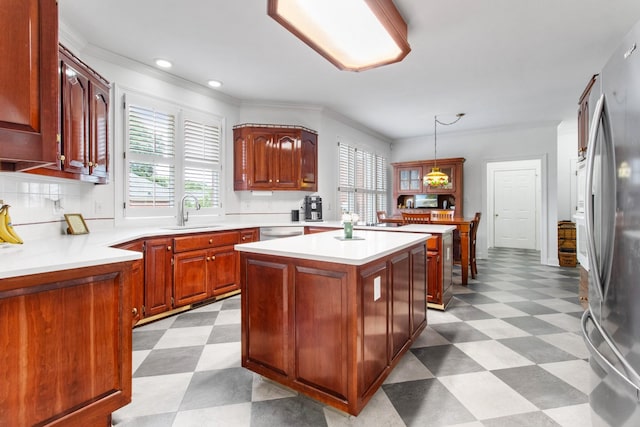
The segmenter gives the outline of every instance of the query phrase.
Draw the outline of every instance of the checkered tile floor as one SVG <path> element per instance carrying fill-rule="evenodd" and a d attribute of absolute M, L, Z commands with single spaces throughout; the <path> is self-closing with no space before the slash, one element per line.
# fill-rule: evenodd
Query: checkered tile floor
<path fill-rule="evenodd" d="M 588 396 L 590 391 L 587 352 L 579 333 L 581 309 L 577 296 L 579 276 L 578 269 L 542 266 L 536 251 L 495 249 L 490 251 L 488 260 L 479 260 L 479 275 L 465 287 L 455 284 L 455 296 L 445 312 L 429 310 L 427 328 L 358 417 L 348 416 L 266 380 L 240 367 L 240 300 L 238 296 L 133 329 L 133 402 L 113 414 L 114 426 L 252 426 L 462 426 L 466 427 L 531 426 L 590 426 Z"/>

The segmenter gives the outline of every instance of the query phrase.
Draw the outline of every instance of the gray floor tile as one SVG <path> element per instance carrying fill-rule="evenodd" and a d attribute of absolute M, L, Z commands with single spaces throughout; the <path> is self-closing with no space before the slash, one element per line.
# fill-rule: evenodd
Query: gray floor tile
<path fill-rule="evenodd" d="M 162 336 L 164 335 L 165 331 L 164 329 L 160 330 L 134 330 L 133 335 L 132 346 L 134 351 L 143 350 L 149 350 L 153 349 Z"/>
<path fill-rule="evenodd" d="M 511 324 L 516 327 L 533 335 L 553 334 L 558 333 L 567 332 L 563 329 L 555 326 L 543 320 L 530 316 L 524 316 L 520 317 L 511 317 L 502 319 L 506 322 Z"/>
<path fill-rule="evenodd" d="M 442 426 L 474 421 L 477 419 L 436 379 L 428 379 L 395 384 L 389 384 L 383 385 L 383 389 L 387 395 L 400 416 L 407 426 Z"/>
<path fill-rule="evenodd" d="M 576 357 L 562 350 L 557 347 L 546 342 L 535 336 L 523 337 L 503 339 L 498 341 L 534 362 L 538 364 L 557 362 L 576 359 Z"/>
<path fill-rule="evenodd" d="M 436 332 L 452 343 L 485 340 L 490 339 L 489 337 L 466 323 L 443 323 L 441 324 L 436 324 L 431 326 Z"/>
<path fill-rule="evenodd" d="M 178 315 L 175 321 L 170 328 L 181 328 L 188 327 L 207 326 L 214 325 L 218 315 L 218 311 L 213 311 L 209 312 L 189 312 Z"/>
<path fill-rule="evenodd" d="M 499 378 L 523 396 L 541 409 L 547 409 L 584 403 L 588 403 L 588 396 L 549 372 L 538 366 L 527 366 L 521 367 L 492 371 L 494 375 Z"/>
<path fill-rule="evenodd" d="M 132 376 L 135 378 L 140 377 L 162 375 L 188 372 L 192 372 L 195 370 L 204 346 L 197 346 L 195 347 L 181 347 L 177 348 L 152 350 Z"/>
<path fill-rule="evenodd" d="M 432 373 L 437 376 L 453 375 L 463 373 L 476 372 L 484 370 L 482 366 L 462 351 L 453 345 L 444 345 L 440 346 L 424 347 L 410 350 L 428 369 Z"/>
<path fill-rule="evenodd" d="M 251 424 L 252 427 L 278 427 L 282 426 L 319 427 L 327 426 L 322 405 L 310 399 L 303 396 L 294 397 L 269 401 L 254 402 L 252 405 Z"/>
<path fill-rule="evenodd" d="M 241 342 L 241 331 L 238 325 L 217 325 L 214 326 L 208 339 L 207 344 L 221 343 L 232 342 Z"/>
<path fill-rule="evenodd" d="M 532 412 L 524 414 L 520 414 L 492 419 L 483 421 L 483 425 L 486 427 L 563 427 L 551 418 L 541 411 Z"/>
<path fill-rule="evenodd" d="M 251 402 L 253 377 L 253 374 L 242 367 L 209 371 L 195 372 L 187 389 L 180 407 L 181 411 L 234 404 Z"/>

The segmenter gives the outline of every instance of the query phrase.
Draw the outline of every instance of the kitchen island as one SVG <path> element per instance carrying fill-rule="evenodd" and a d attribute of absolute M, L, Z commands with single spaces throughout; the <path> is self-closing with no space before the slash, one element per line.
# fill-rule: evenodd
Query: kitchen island
<path fill-rule="evenodd" d="M 342 240 L 342 230 L 281 239 L 236 245 L 241 254 L 242 366 L 329 405 L 354 415 L 359 413 L 426 326 L 426 244 L 429 234 L 356 230 L 352 240 Z"/>

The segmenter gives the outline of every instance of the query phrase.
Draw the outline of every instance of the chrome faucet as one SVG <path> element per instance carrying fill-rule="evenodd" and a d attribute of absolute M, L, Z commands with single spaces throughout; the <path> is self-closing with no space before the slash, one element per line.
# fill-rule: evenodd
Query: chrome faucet
<path fill-rule="evenodd" d="M 185 201 L 189 198 L 195 200 L 195 206 L 196 210 L 200 210 L 201 206 L 199 203 L 197 198 L 193 195 L 189 194 L 185 194 L 181 200 L 180 207 L 180 211 L 178 221 L 178 226 L 184 226 L 188 220 L 189 215 L 185 208 Z"/>

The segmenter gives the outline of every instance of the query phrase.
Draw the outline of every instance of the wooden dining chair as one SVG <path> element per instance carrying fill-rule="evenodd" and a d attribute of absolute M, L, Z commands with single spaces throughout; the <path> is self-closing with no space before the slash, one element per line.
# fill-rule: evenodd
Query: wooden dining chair
<path fill-rule="evenodd" d="M 470 234 L 470 266 L 471 274 L 472 278 L 475 278 L 477 274 L 476 255 L 476 240 L 477 232 L 481 216 L 481 212 L 476 212 L 474 217 L 473 222 L 472 228 Z"/>
<path fill-rule="evenodd" d="M 426 224 L 430 223 L 430 214 L 412 213 L 408 213 L 402 212 L 402 218 L 404 224 Z"/>
<path fill-rule="evenodd" d="M 430 218 L 432 222 L 442 220 L 450 220 L 454 218 L 454 215 L 455 211 L 453 210 L 431 210 L 430 214 Z"/>

